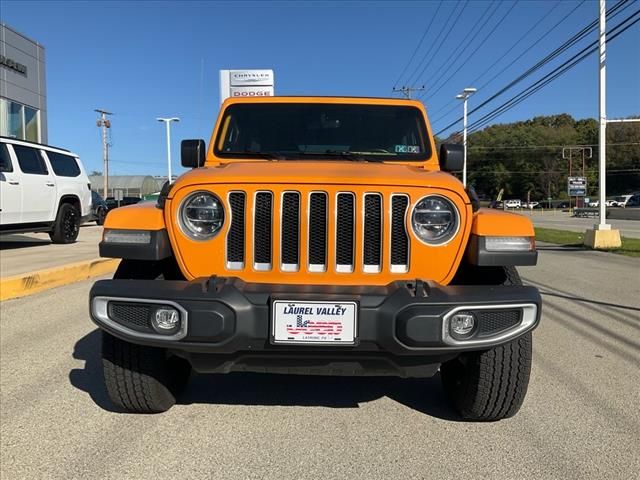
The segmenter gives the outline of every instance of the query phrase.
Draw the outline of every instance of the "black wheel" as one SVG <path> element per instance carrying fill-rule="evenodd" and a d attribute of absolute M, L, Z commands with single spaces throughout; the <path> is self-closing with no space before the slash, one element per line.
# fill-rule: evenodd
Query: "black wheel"
<path fill-rule="evenodd" d="M 75 242 L 79 234 L 80 222 L 80 215 L 76 207 L 70 204 L 65 203 L 65 204 L 60 205 L 52 232 L 50 232 L 50 237 L 53 243 L 60 244 L 66 244 Z"/>
<path fill-rule="evenodd" d="M 104 379 L 108 394 L 112 402 L 125 411 L 135 413 L 158 413 L 168 411 L 176 402 L 176 396 L 184 387 L 188 381 L 191 369 L 190 364 L 184 359 L 168 356 L 165 349 L 133 344 L 117 338 L 103 331 L 102 336 L 102 355 Z"/>
<path fill-rule="evenodd" d="M 187 386 L 191 370 L 189 362 L 181 358 L 169 355 L 166 349 L 133 344 L 117 338 L 103 331 L 102 336 L 102 352 L 104 379 L 108 394 L 113 403 L 126 411 L 136 413 L 157 413 L 166 411 L 175 404 L 177 395 Z M 183 278 L 174 259 L 170 258 L 160 261 L 122 260 L 114 275 L 114 279 L 141 279 L 154 280 Z"/>
<path fill-rule="evenodd" d="M 104 208 L 100 208 L 97 212 L 96 224 L 100 226 L 104 225 L 105 220 L 107 213 L 106 209 Z"/>
<path fill-rule="evenodd" d="M 465 353 L 442 365 L 440 371 L 444 388 L 454 407 L 463 418 L 470 420 L 495 421 L 511 417 L 517 413 L 525 398 L 529 381 L 532 357 L 532 333 L 528 332 L 510 343 L 484 351 Z M 496 280 L 501 277 L 503 285 L 521 285 L 522 283 L 517 271 L 514 267 L 498 267 L 486 272 L 481 278 Z"/>

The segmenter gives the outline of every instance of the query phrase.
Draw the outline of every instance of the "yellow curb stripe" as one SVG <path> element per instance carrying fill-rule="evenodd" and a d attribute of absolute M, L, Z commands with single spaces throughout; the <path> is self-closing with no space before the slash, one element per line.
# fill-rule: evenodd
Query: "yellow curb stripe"
<path fill-rule="evenodd" d="M 120 261 L 119 259 L 104 259 L 100 258 L 47 269 L 35 272 L 26 273 L 0 279 L 0 301 L 6 300 L 33 294 L 39 292 L 71 283 L 110 273 L 116 269 Z"/>

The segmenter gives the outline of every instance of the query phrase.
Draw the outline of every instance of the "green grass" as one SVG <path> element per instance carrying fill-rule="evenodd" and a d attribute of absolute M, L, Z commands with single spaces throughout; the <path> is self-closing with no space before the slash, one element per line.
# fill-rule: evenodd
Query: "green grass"
<path fill-rule="evenodd" d="M 557 244 L 574 247 L 589 248 L 583 245 L 584 237 L 584 233 L 553 229 L 535 227 L 536 241 Z M 605 250 L 609 252 L 634 257 L 640 257 L 640 239 L 622 237 L 622 247 L 618 249 Z"/>

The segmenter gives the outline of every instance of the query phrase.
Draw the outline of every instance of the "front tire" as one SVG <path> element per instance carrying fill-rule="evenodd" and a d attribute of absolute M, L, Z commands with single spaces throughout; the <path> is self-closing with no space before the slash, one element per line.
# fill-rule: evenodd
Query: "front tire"
<path fill-rule="evenodd" d="M 191 369 L 188 361 L 175 357 L 167 357 L 166 351 L 160 348 L 131 344 L 102 331 L 102 354 L 104 379 L 108 394 L 111 400 L 115 405 L 128 412 L 135 413 L 158 413 L 168 411 L 176 402 L 176 395 L 184 388 L 188 381 Z"/>
<path fill-rule="evenodd" d="M 528 332 L 509 343 L 484 351 L 463 353 L 456 358 L 442 365 L 440 371 L 444 388 L 454 407 L 461 416 L 467 420 L 486 421 L 495 421 L 511 417 L 517 413 L 522 405 L 528 388 L 532 359 L 532 333 Z M 483 272 L 473 271 L 475 279 L 483 278 L 487 282 L 482 284 L 523 285 L 515 267 L 500 267 Z M 470 276 L 466 276 L 467 282 Z"/>
<path fill-rule="evenodd" d="M 99 227 L 100 226 L 104 225 L 107 213 L 106 209 L 102 208 L 100 208 L 97 213 L 96 223 Z"/>
<path fill-rule="evenodd" d="M 51 241 L 56 244 L 65 244 L 74 243 L 78 237 L 80 225 L 80 215 L 76 207 L 68 203 L 64 203 L 59 207 L 53 230 L 50 234 Z"/>

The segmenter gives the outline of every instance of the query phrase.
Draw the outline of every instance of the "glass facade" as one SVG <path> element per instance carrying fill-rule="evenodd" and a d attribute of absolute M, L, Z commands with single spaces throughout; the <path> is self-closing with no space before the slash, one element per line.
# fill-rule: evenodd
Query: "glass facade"
<path fill-rule="evenodd" d="M 40 116 L 38 110 L 4 98 L 0 98 L 0 136 L 5 136 L 35 142 L 41 142 L 40 125 Z"/>

